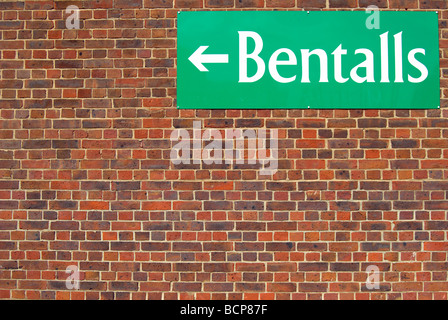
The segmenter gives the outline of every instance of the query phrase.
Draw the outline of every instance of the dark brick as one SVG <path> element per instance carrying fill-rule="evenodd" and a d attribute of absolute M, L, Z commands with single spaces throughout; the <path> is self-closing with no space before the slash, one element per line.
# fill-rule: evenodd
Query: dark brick
<path fill-rule="evenodd" d="M 417 148 L 419 147 L 419 143 L 418 140 L 404 139 L 400 140 L 392 140 L 392 148 Z"/>
<path fill-rule="evenodd" d="M 393 208 L 396 210 L 418 210 L 423 208 L 423 203 L 420 201 L 394 201 L 393 204 Z"/>
<path fill-rule="evenodd" d="M 361 250 L 364 251 L 390 251 L 390 243 L 374 242 L 364 242 L 366 243 L 361 243 Z"/>
<path fill-rule="evenodd" d="M 390 202 L 380 201 L 365 201 L 364 203 L 363 201 L 362 208 L 365 210 L 390 210 L 391 208 L 391 204 Z"/>
<path fill-rule="evenodd" d="M 329 147 L 332 148 L 339 149 L 352 148 L 356 148 L 357 146 L 357 141 L 355 140 L 341 139 L 343 140 L 329 140 L 328 143 Z"/>
<path fill-rule="evenodd" d="M 361 140 L 360 143 L 360 147 L 363 148 L 370 148 L 368 149 L 374 148 L 378 148 L 382 149 L 387 148 L 388 144 L 387 141 L 379 140 Z"/>
<path fill-rule="evenodd" d="M 358 127 L 361 128 L 367 128 L 376 127 L 383 128 L 387 126 L 387 120 L 385 119 L 371 118 L 367 118 L 365 119 L 358 119 Z"/>
<path fill-rule="evenodd" d="M 232 210 L 233 206 L 232 202 L 230 201 L 205 201 L 204 204 L 204 209 L 207 210 Z"/>
<path fill-rule="evenodd" d="M 398 230 L 422 230 L 422 222 L 414 221 L 399 221 L 395 223 L 395 229 Z"/>
<path fill-rule="evenodd" d="M 262 210 L 260 211 L 264 210 L 264 202 L 260 201 L 236 201 L 235 204 L 235 210 L 258 210 L 256 211 Z"/>
<path fill-rule="evenodd" d="M 144 47 L 144 43 L 143 40 L 137 39 L 134 39 L 130 40 L 117 40 L 116 43 L 116 47 L 119 48 L 142 48 Z M 118 19 L 117 23 L 119 21 Z"/>
<path fill-rule="evenodd" d="M 335 263 L 330 263 L 330 270 L 333 271 L 349 271 L 353 272 L 356 271 L 360 271 L 360 267 L 359 263 L 340 262 L 333 262 Z"/>
<path fill-rule="evenodd" d="M 26 87 L 29 88 L 51 88 L 52 86 L 52 80 L 27 80 L 26 83 Z"/>
<path fill-rule="evenodd" d="M 55 63 L 55 68 L 61 69 L 74 68 L 83 68 L 83 60 L 56 60 Z M 64 82 L 60 82 L 56 81 L 56 83 L 57 85 L 62 83 Z M 81 81 L 82 84 L 82 80 L 77 80 L 80 81 Z"/>
<path fill-rule="evenodd" d="M 79 79 L 68 79 L 64 80 L 55 80 L 55 87 L 58 88 L 82 88 L 83 86 L 83 80 Z"/>
<path fill-rule="evenodd" d="M 392 250 L 395 251 L 420 251 L 421 249 L 421 243 L 419 242 L 393 242 L 392 245 Z"/>
<path fill-rule="evenodd" d="M 53 140 L 52 143 L 52 148 L 59 149 L 74 149 L 78 148 L 78 140 Z"/>
<path fill-rule="evenodd" d="M 128 182 L 113 182 L 113 189 L 118 191 L 123 190 L 140 190 L 140 182 L 138 181 L 132 181 Z"/>
<path fill-rule="evenodd" d="M 266 250 L 269 251 L 290 251 L 294 250 L 294 243 L 290 242 L 270 242 L 266 243 Z"/>
<path fill-rule="evenodd" d="M 105 181 L 82 181 L 81 184 L 81 189 L 84 190 L 110 190 L 111 182 Z"/>
<path fill-rule="evenodd" d="M 419 167 L 418 160 L 406 160 L 402 159 L 404 160 L 392 160 L 390 161 L 391 167 L 391 169 L 418 169 Z"/>
<path fill-rule="evenodd" d="M 426 230 L 448 230 L 448 221 L 427 221 L 426 224 Z"/>
<path fill-rule="evenodd" d="M 114 281 L 110 283 L 110 288 L 111 290 L 128 291 L 137 291 L 138 289 L 138 282 L 120 281 Z"/>

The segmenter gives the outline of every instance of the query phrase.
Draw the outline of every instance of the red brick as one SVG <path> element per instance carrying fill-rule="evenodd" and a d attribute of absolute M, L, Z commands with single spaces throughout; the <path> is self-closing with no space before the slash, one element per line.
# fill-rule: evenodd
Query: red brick
<path fill-rule="evenodd" d="M 268 291 L 275 292 L 295 292 L 296 290 L 296 286 L 298 286 L 294 283 L 270 283 L 272 284 L 268 284 L 267 287 Z"/>
<path fill-rule="evenodd" d="M 423 246 L 424 250 L 431 251 L 447 251 L 448 249 L 448 243 L 444 242 L 428 242 L 423 244 L 425 245 Z"/>
<path fill-rule="evenodd" d="M 0 299 L 280 299 L 443 299 L 446 295 L 446 237 L 448 139 L 446 59 L 441 55 L 441 108 L 432 110 L 358 109 L 293 110 L 274 109 L 252 110 L 177 110 L 176 21 L 179 10 L 290 10 L 363 10 L 371 3 L 387 10 L 421 9 L 439 12 L 442 49 L 448 46 L 444 29 L 448 15 L 445 1 L 437 0 L 296 0 L 102 0 L 94 1 L 55 1 L 0 2 L 1 57 L 0 186 Z M 194 121 L 201 121 L 205 129 L 266 128 L 279 130 L 278 169 L 274 176 L 259 176 L 259 164 L 182 164 L 173 166 L 170 159 L 172 129 L 185 129 L 191 134 Z M 66 30 L 64 10 L 69 3 L 81 8 L 81 30 Z M 81 269 L 81 291 L 67 291 L 65 268 L 73 263 Z M 369 264 L 381 268 L 381 288 L 369 291 L 365 283 Z"/>
<path fill-rule="evenodd" d="M 178 8 L 200 8 L 203 6 L 202 3 L 204 1 L 200 0 L 175 0 L 175 7 Z"/>
<path fill-rule="evenodd" d="M 287 8 L 294 7 L 295 5 L 295 1 L 293 0 L 266 0 L 266 7 L 283 8 Z"/>
<path fill-rule="evenodd" d="M 145 7 L 152 8 L 172 8 L 173 6 L 173 0 L 146 0 L 144 1 Z"/>
<path fill-rule="evenodd" d="M 419 4 L 418 5 L 419 0 L 389 0 L 389 4 L 390 8 L 403 8 L 407 9 L 418 8 Z"/>

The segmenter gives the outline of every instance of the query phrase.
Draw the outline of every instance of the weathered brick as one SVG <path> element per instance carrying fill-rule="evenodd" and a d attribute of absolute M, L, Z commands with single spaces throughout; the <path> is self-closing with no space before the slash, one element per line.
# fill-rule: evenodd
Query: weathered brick
<path fill-rule="evenodd" d="M 173 288 L 175 291 L 182 292 L 201 292 L 202 290 L 202 283 L 196 282 L 177 282 L 173 284 Z"/>
<path fill-rule="evenodd" d="M 389 251 L 390 249 L 390 243 L 374 242 L 364 242 L 366 243 L 361 243 L 361 247 L 362 251 Z"/>
<path fill-rule="evenodd" d="M 142 243 L 142 250 L 147 251 L 168 251 L 170 248 L 170 243 L 166 242 L 152 242 L 146 243 Z"/>
<path fill-rule="evenodd" d="M 367 202 L 363 202 L 362 207 L 365 210 L 390 210 L 391 208 L 391 204 L 390 202 L 382 201 L 365 201 Z"/>
<path fill-rule="evenodd" d="M 138 282 L 119 281 L 114 281 L 110 283 L 110 288 L 111 290 L 128 291 L 137 291 L 138 289 Z"/>
<path fill-rule="evenodd" d="M 382 128 L 387 126 L 387 121 L 386 119 L 370 118 L 368 119 L 358 119 L 358 127 L 361 128 L 365 128 L 378 127 Z"/>
<path fill-rule="evenodd" d="M 299 283 L 298 291 L 301 292 L 327 292 L 328 288 L 328 284 L 326 283 L 316 283 L 310 282 L 308 283 Z"/>
<path fill-rule="evenodd" d="M 389 182 L 385 181 L 361 181 L 360 186 L 362 191 L 363 190 L 389 190 L 389 186 L 390 186 Z"/>
<path fill-rule="evenodd" d="M 110 190 L 111 188 L 111 182 L 105 181 L 82 181 L 81 184 L 81 189 L 86 190 Z"/>
<path fill-rule="evenodd" d="M 422 222 L 414 221 L 400 221 L 395 223 L 395 229 L 398 230 L 422 230 Z"/>
<path fill-rule="evenodd" d="M 397 251 L 420 251 L 422 246 L 420 242 L 393 242 L 392 245 L 392 250 Z"/>
<path fill-rule="evenodd" d="M 140 190 L 140 182 L 138 181 L 134 181 L 130 182 L 115 182 L 111 185 L 113 185 L 113 190 Z"/>
<path fill-rule="evenodd" d="M 391 159 L 390 164 L 391 169 L 418 169 L 419 167 L 419 165 L 418 160 L 392 160 Z"/>
<path fill-rule="evenodd" d="M 363 148 L 377 148 L 384 149 L 388 147 L 388 143 L 387 141 L 377 140 L 361 140 L 360 143 L 360 147 Z"/>
<path fill-rule="evenodd" d="M 424 229 L 433 230 L 444 230 L 448 229 L 448 221 L 427 221 L 426 224 L 426 228 Z"/>
<path fill-rule="evenodd" d="M 55 68 L 61 69 L 74 68 L 82 68 L 83 66 L 83 60 L 56 60 L 55 63 Z M 57 85 L 61 85 L 62 82 L 56 82 Z"/>
<path fill-rule="evenodd" d="M 402 140 L 392 140 L 392 148 L 417 148 L 419 147 L 419 143 L 418 140 L 404 139 Z M 425 147 L 424 144 L 423 147 Z"/>
<path fill-rule="evenodd" d="M 444 181 L 423 181 L 423 190 L 448 190 L 448 182 Z"/>
<path fill-rule="evenodd" d="M 172 8 L 173 6 L 173 0 L 145 0 L 145 7 L 154 8 Z"/>

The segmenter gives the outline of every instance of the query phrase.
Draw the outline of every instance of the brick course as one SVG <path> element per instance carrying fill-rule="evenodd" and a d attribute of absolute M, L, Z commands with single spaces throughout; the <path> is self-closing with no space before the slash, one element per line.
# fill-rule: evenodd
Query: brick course
<path fill-rule="evenodd" d="M 242 0 L 130 0 L 50 1 L 0 1 L 0 298 L 17 299 L 447 299 L 448 203 L 448 9 L 446 1 L 410 0 Z M 288 10 L 361 10 L 371 4 L 394 10 L 439 10 L 441 105 L 439 110 L 177 110 L 176 105 L 176 15 L 179 10 L 215 9 Z M 276 128 L 279 132 L 279 169 L 273 177 L 261 177 L 255 167 L 195 164 L 174 166 L 170 161 L 170 133 L 176 128 L 192 129 L 193 120 L 201 120 L 204 128 Z M 65 29 L 66 6 L 73 5 L 80 7 L 81 29 Z M 77 265 L 81 272 L 80 290 L 67 290 L 65 268 L 70 265 Z M 370 265 L 379 267 L 381 278 L 380 289 L 368 290 L 366 268 Z"/>

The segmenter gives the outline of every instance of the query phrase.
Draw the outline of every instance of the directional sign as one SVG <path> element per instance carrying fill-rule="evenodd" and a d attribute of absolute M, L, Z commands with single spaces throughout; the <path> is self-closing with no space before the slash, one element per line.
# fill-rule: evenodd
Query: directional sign
<path fill-rule="evenodd" d="M 304 108 L 333 109 L 337 108 L 356 109 L 430 109 L 440 107 L 438 21 L 437 12 L 345 11 L 270 11 L 257 12 L 249 11 L 225 11 L 205 12 L 178 12 L 177 71 L 177 106 L 183 109 L 265 109 Z"/>
<path fill-rule="evenodd" d="M 228 55 L 226 54 L 206 54 L 205 56 L 204 51 L 209 47 L 207 46 L 200 46 L 189 58 L 190 61 L 201 71 L 208 71 L 208 69 L 204 67 L 203 63 L 228 63 Z"/>

